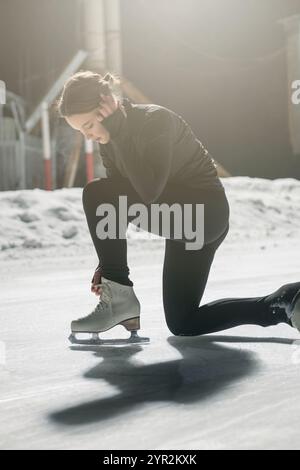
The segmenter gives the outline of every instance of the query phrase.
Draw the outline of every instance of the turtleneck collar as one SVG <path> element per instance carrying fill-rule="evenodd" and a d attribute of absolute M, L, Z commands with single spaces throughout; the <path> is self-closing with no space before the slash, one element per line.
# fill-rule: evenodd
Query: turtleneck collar
<path fill-rule="evenodd" d="M 133 103 L 128 98 L 124 97 L 122 100 L 122 104 L 124 107 L 126 112 L 131 110 L 133 106 Z"/>

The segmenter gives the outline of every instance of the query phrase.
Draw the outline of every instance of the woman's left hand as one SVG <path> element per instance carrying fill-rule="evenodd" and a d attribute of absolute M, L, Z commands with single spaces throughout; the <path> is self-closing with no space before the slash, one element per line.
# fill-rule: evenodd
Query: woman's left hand
<path fill-rule="evenodd" d="M 98 119 L 100 122 L 107 117 L 108 117 L 114 113 L 118 108 L 118 103 L 115 98 L 111 95 L 107 95 L 101 94 L 101 98 L 102 98 L 99 104 L 99 106 L 98 113 L 99 111 Z"/>

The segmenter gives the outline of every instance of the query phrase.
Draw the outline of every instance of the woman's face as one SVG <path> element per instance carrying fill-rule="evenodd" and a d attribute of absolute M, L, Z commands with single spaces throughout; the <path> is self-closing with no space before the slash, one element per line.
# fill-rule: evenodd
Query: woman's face
<path fill-rule="evenodd" d="M 70 125 L 73 129 L 78 130 L 88 139 L 95 141 L 99 143 L 106 144 L 109 140 L 110 136 L 108 130 L 100 123 L 103 119 L 99 112 L 99 108 L 97 108 L 91 112 L 85 113 L 76 114 L 69 116 L 65 117 L 66 122 Z"/>

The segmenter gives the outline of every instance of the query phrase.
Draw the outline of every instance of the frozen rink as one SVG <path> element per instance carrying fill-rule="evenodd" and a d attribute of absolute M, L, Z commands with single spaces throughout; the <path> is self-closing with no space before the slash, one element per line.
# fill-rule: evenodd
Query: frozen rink
<path fill-rule="evenodd" d="M 286 325 L 263 328 L 256 326 L 245 326 L 202 337 L 174 337 L 167 328 L 163 314 L 161 285 L 164 241 L 158 240 L 140 242 L 130 240 L 128 253 L 132 279 L 142 306 L 142 335 L 150 336 L 151 343 L 143 346 L 70 348 L 68 339 L 70 320 L 88 314 L 98 300 L 89 292 L 90 280 L 96 262 L 92 247 L 23 249 L 14 255 L 2 251 L 0 278 L 1 282 L 0 373 L 0 449 L 295 449 L 299 449 L 300 424 L 300 333 Z M 235 240 L 235 220 L 232 233 L 217 252 L 202 303 L 226 297 L 244 297 L 266 295 L 287 282 L 300 281 L 299 236 L 268 238 L 254 237 Z M 129 334 L 120 326 L 108 333 L 106 337 L 125 337 Z"/>

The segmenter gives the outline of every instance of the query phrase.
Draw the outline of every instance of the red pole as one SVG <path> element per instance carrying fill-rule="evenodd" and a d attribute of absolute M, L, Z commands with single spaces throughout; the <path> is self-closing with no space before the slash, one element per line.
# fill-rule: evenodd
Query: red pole
<path fill-rule="evenodd" d="M 49 159 L 44 159 L 44 167 L 45 185 L 45 190 L 50 191 L 52 190 L 52 169 L 51 160 Z"/>
<path fill-rule="evenodd" d="M 93 145 L 93 141 L 91 140 L 85 139 L 85 146 L 86 166 L 86 177 L 88 183 L 94 179 L 94 164 Z"/>

